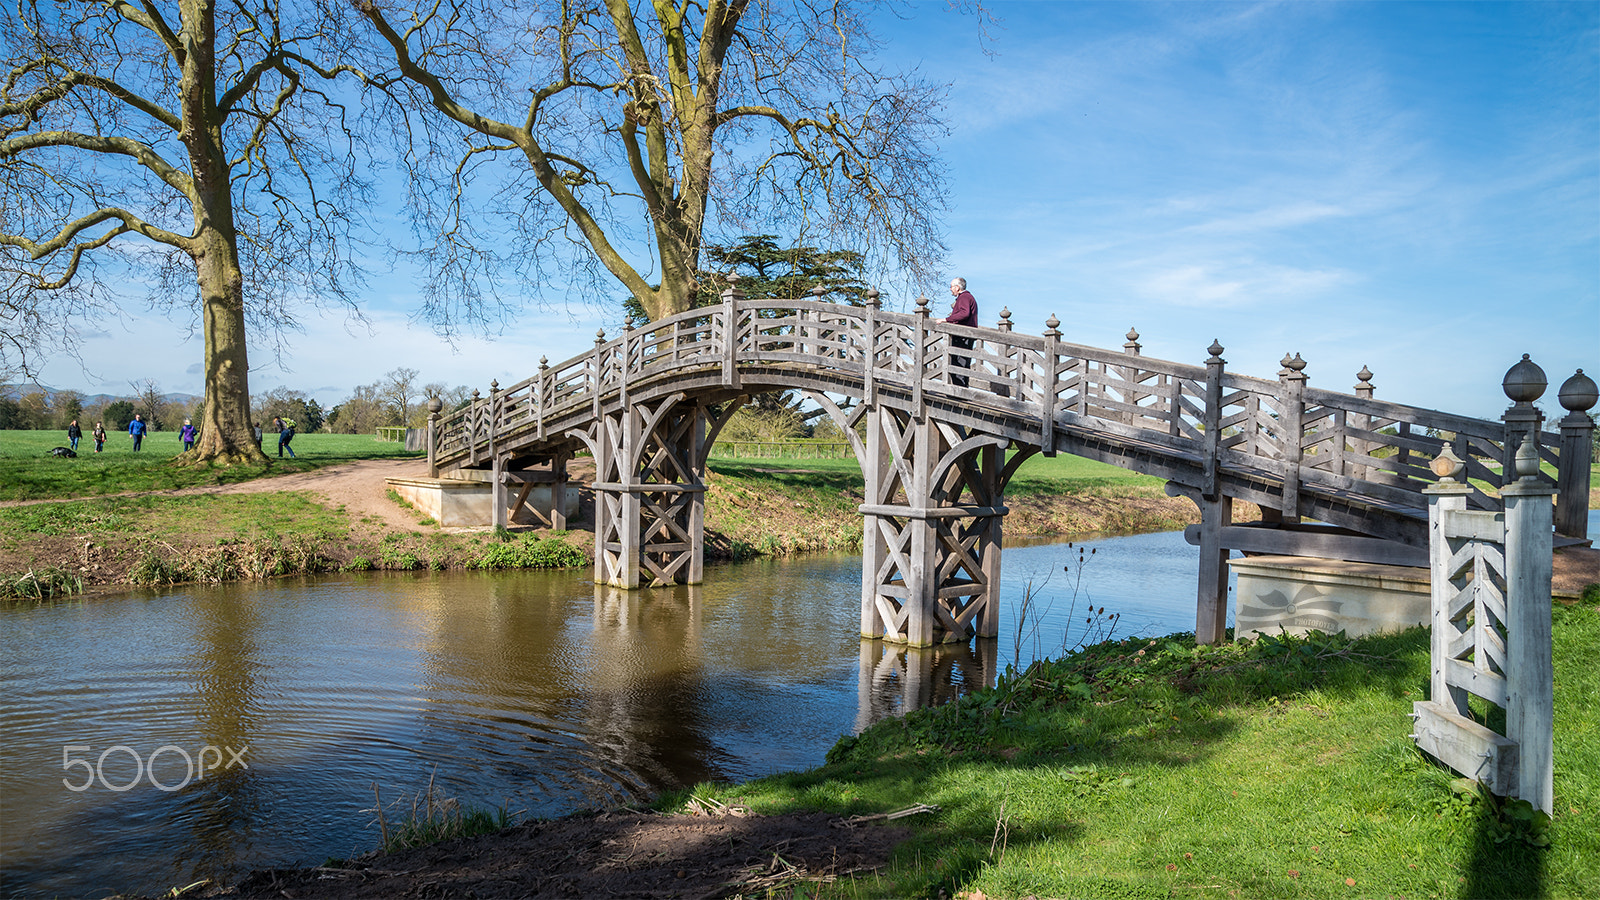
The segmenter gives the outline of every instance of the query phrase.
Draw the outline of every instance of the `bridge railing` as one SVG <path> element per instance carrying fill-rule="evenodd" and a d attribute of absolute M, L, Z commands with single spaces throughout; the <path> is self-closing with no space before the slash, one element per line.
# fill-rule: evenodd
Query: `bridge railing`
<path fill-rule="evenodd" d="M 1217 343 L 1203 366 L 1143 357 L 1133 331 L 1121 352 L 1062 341 L 1054 316 L 1041 336 L 1013 333 L 1007 311 L 995 330 L 934 322 L 924 301 L 910 314 L 816 300 L 745 300 L 730 291 L 719 304 L 676 315 L 609 339 L 599 332 L 593 349 L 552 366 L 542 361 L 537 374 L 448 414 L 438 422 L 436 458 L 442 464 L 481 465 L 508 435 L 544 439 L 547 421 L 587 407 L 598 414 L 604 401 L 627 395 L 630 385 L 690 373 L 719 373 L 724 385 L 738 385 L 741 367 L 793 367 L 840 377 L 841 383 L 860 383 L 863 394 L 888 387 L 922 398 L 924 391 L 1039 418 L 1039 443 L 1052 451 L 1057 425 L 1077 425 L 1141 442 L 1173 455 L 1203 462 L 1210 487 L 1219 469 L 1260 472 L 1281 485 L 1283 511 L 1294 516 L 1302 491 L 1345 492 L 1418 514 L 1427 507 L 1421 490 L 1438 480 L 1429 466 L 1447 439 L 1465 463 L 1472 508 L 1499 509 L 1497 492 L 1522 433 L 1533 433 L 1550 482 L 1563 463 L 1563 435 L 1541 429 L 1530 401 L 1515 423 L 1483 420 L 1372 399 L 1371 374 L 1363 370 L 1355 395 L 1307 387 L 1303 360 L 1285 357 L 1276 381 L 1226 371 Z M 1583 487 L 1562 490 L 1563 503 L 1587 502 L 1588 455 L 1566 468 L 1582 468 Z"/>

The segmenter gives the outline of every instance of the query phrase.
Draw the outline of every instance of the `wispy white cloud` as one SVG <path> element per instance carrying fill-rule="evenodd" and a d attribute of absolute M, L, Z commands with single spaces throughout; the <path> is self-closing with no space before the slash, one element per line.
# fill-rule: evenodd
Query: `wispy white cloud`
<path fill-rule="evenodd" d="M 1280 304 L 1286 300 L 1313 301 L 1333 289 L 1351 283 L 1354 279 L 1349 273 L 1327 270 L 1309 270 L 1280 265 L 1265 264 L 1252 260 L 1164 267 L 1156 264 L 1138 265 L 1132 284 L 1138 294 L 1155 303 L 1182 306 L 1234 309 Z"/>

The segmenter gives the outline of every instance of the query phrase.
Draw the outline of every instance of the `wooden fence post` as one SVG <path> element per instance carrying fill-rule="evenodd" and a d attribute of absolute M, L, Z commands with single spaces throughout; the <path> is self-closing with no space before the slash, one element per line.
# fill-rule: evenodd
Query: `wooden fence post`
<path fill-rule="evenodd" d="M 467 418 L 468 426 L 468 444 L 470 451 L 470 460 L 473 465 L 477 465 L 480 461 L 478 444 L 479 444 L 479 427 L 482 416 L 481 409 L 481 400 L 479 390 L 474 388 Z"/>
<path fill-rule="evenodd" d="M 1600 397 L 1595 381 L 1579 370 L 1561 385 L 1558 396 L 1560 403 L 1569 412 L 1561 421 L 1561 438 L 1554 532 L 1562 536 L 1582 539 L 1586 536 L 1593 457 L 1593 436 L 1595 424 L 1588 414 Z"/>
<path fill-rule="evenodd" d="M 740 387 L 740 378 L 737 366 L 737 356 L 739 340 L 738 309 L 738 301 L 744 296 L 738 286 L 739 277 L 735 274 L 731 274 L 726 277 L 729 283 L 721 294 L 723 309 L 722 317 L 724 324 L 722 363 L 722 382 L 724 386 L 736 388 Z"/>
<path fill-rule="evenodd" d="M 537 419 L 537 438 L 541 441 L 546 440 L 546 428 L 545 419 L 549 388 L 548 381 L 548 360 L 546 356 L 541 356 L 539 363 L 538 376 L 535 393 L 535 404 Z"/>
<path fill-rule="evenodd" d="M 439 474 L 438 457 L 437 450 L 440 412 L 442 408 L 442 401 L 436 396 L 432 396 L 428 402 L 429 412 L 427 434 L 427 454 L 430 478 L 437 478 Z"/>
<path fill-rule="evenodd" d="M 1221 355 L 1225 348 L 1215 338 L 1208 349 L 1209 357 L 1206 362 L 1206 374 L 1204 420 L 1204 451 L 1202 482 L 1202 496 L 1214 500 L 1218 491 L 1218 477 L 1220 462 L 1220 446 L 1223 415 L 1222 406 L 1222 384 L 1225 362 Z"/>
<path fill-rule="evenodd" d="M 1502 386 L 1506 396 L 1514 403 L 1502 416 L 1506 429 L 1502 457 L 1501 485 L 1510 485 L 1514 479 L 1515 456 L 1526 437 L 1532 437 L 1537 448 L 1543 420 L 1543 412 L 1534 405 L 1548 387 L 1548 381 L 1541 367 L 1531 361 L 1529 354 L 1523 354 L 1522 360 L 1512 366 L 1503 378 Z"/>
<path fill-rule="evenodd" d="M 913 371 L 912 384 L 913 393 L 912 402 L 914 414 L 919 421 L 926 417 L 923 382 L 925 377 L 927 333 L 927 325 L 929 314 L 928 298 L 919 295 L 915 309 L 916 321 L 914 333 L 913 359 L 912 366 Z"/>
<path fill-rule="evenodd" d="M 1364 364 L 1361 371 L 1357 373 L 1358 384 L 1354 386 L 1355 395 L 1364 400 L 1370 400 L 1374 398 L 1375 386 L 1370 382 L 1374 374 Z M 1372 417 L 1365 414 L 1356 414 L 1348 423 L 1349 427 L 1370 431 L 1372 427 Z M 1350 442 L 1350 450 L 1359 457 L 1366 457 L 1371 451 L 1371 444 L 1367 441 L 1353 438 Z M 1368 476 L 1368 467 L 1362 464 L 1356 464 L 1350 471 L 1351 476 L 1358 480 L 1366 480 Z"/>
<path fill-rule="evenodd" d="M 606 341 L 604 329 L 597 329 L 591 364 L 589 368 L 589 375 L 591 396 L 592 416 L 595 421 L 600 421 L 602 408 L 601 397 L 603 382 L 603 347 Z"/>
<path fill-rule="evenodd" d="M 489 429 L 488 440 L 490 456 L 492 488 L 491 495 L 491 512 L 492 522 L 495 528 L 502 529 L 507 526 L 507 514 L 504 477 L 504 455 L 500 453 L 497 440 L 503 402 L 497 379 L 491 381 L 489 401 Z"/>
<path fill-rule="evenodd" d="M 1046 380 L 1042 386 L 1041 433 L 1040 439 L 1043 456 L 1052 457 L 1056 454 L 1055 441 L 1055 412 L 1059 397 L 1058 347 L 1060 342 L 1059 319 L 1053 314 L 1046 320 L 1044 363 Z M 1079 386 L 1080 396 L 1086 391 L 1087 375 L 1087 371 Z"/>
<path fill-rule="evenodd" d="M 873 407 L 877 403 L 875 376 L 877 349 L 876 339 L 877 335 L 877 313 L 880 307 L 881 295 L 875 287 L 867 291 L 867 301 L 865 313 L 865 343 L 863 353 L 863 404 L 869 408 Z"/>
<path fill-rule="evenodd" d="M 1297 352 L 1292 359 L 1286 354 L 1282 361 L 1283 369 L 1279 374 L 1283 392 L 1280 398 L 1279 447 L 1284 467 L 1282 491 L 1281 521 L 1292 524 L 1300 521 L 1299 500 L 1304 440 L 1304 394 L 1307 378 L 1303 373 L 1305 362 Z"/>
<path fill-rule="evenodd" d="M 1413 703 L 1417 746 L 1497 794 L 1521 798 L 1548 815 L 1553 807 L 1553 668 L 1551 634 L 1552 487 L 1541 477 L 1537 437 L 1526 434 L 1513 457 L 1512 481 L 1501 489 L 1504 512 L 1466 510 L 1471 487 L 1454 479 L 1465 469 L 1447 442 L 1429 466 L 1440 481 L 1423 489 L 1429 499 L 1431 619 L 1430 700 Z M 1505 735 L 1498 734 L 1477 721 L 1468 704 L 1473 694 L 1505 709 Z"/>
<path fill-rule="evenodd" d="M 1517 481 L 1500 490 L 1505 503 L 1507 638 L 1507 736 L 1518 745 L 1517 795 L 1549 815 L 1553 809 L 1553 678 L 1551 589 L 1552 567 L 1552 489 L 1539 479 L 1539 456 L 1536 438 L 1525 438 L 1516 456 Z"/>
<path fill-rule="evenodd" d="M 1460 471 L 1461 462 L 1454 454 L 1448 441 L 1432 467 L 1440 480 L 1422 489 L 1428 500 L 1429 524 L 1430 599 L 1430 697 L 1432 702 L 1453 712 L 1468 710 L 1467 690 L 1449 685 L 1447 678 L 1447 661 L 1452 658 L 1450 646 L 1455 631 L 1451 628 L 1452 614 L 1451 606 L 1456 594 L 1451 583 L 1450 563 L 1452 552 L 1445 534 L 1445 520 L 1450 514 L 1466 510 L 1467 497 L 1473 492 L 1470 485 L 1456 481 L 1454 475 Z"/>

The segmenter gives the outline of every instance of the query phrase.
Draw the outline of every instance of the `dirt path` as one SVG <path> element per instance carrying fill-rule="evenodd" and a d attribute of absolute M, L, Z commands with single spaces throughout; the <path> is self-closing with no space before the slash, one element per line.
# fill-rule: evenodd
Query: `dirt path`
<path fill-rule="evenodd" d="M 419 477 L 427 475 L 427 462 L 423 459 L 378 459 L 355 461 L 310 471 L 261 478 L 240 483 L 143 492 L 125 492 L 78 499 L 109 499 L 134 496 L 178 497 L 204 495 L 245 494 L 285 491 L 305 491 L 316 495 L 333 508 L 344 506 L 355 517 L 369 516 L 376 517 L 389 527 L 419 530 L 416 518 L 387 497 L 386 479 L 394 477 Z M 0 507 L 24 506 L 61 501 L 55 499 L 0 501 Z"/>

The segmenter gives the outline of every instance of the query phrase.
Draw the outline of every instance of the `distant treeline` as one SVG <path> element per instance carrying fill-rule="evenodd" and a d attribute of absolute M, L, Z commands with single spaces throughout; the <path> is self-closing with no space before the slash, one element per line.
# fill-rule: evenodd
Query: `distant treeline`
<path fill-rule="evenodd" d="M 300 432 L 326 431 L 349 434 L 370 434 L 385 426 L 419 427 L 427 421 L 427 398 L 438 396 L 449 410 L 468 403 L 473 389 L 464 386 L 448 387 L 440 383 L 421 384 L 416 369 L 398 368 L 371 384 L 358 386 L 345 401 L 326 409 L 306 392 L 280 387 L 252 396 L 252 418 L 266 430 L 274 417 L 294 420 Z M 86 402 L 83 393 L 71 390 L 51 390 L 33 386 L 19 390 L 14 386 L 0 387 L 0 430 L 64 430 L 75 420 L 86 433 L 99 421 L 110 431 L 124 430 L 136 414 L 141 415 L 152 430 L 177 430 L 186 418 L 200 424 L 205 399 L 193 397 L 167 398 L 152 379 L 133 385 L 133 394 L 107 399 L 105 394 Z"/>

